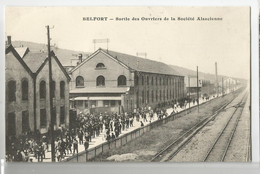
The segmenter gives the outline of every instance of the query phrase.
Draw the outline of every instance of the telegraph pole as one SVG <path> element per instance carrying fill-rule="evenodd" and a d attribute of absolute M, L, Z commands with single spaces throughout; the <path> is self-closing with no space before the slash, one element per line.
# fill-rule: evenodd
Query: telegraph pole
<path fill-rule="evenodd" d="M 190 107 L 190 77 L 188 77 L 189 90 L 189 109 Z"/>
<path fill-rule="evenodd" d="M 199 92 L 198 79 L 198 65 L 197 67 L 197 100 L 198 110 L 198 114 L 199 112 Z"/>
<path fill-rule="evenodd" d="M 51 123 L 50 127 L 51 125 L 51 152 L 52 162 L 55 162 L 55 158 L 54 141 L 54 125 L 53 108 L 53 104 L 52 87 L 51 83 L 52 85 L 52 67 L 50 51 L 50 37 L 49 26 L 47 26 L 47 37 L 48 43 L 47 48 L 48 46 L 48 53 L 49 69 L 49 90 L 50 106 L 50 111 Z"/>
<path fill-rule="evenodd" d="M 223 76 L 222 78 L 222 97 L 223 95 Z"/>
<path fill-rule="evenodd" d="M 215 76 L 216 80 L 215 84 L 216 82 L 216 86 L 217 98 L 219 95 L 219 87 L 218 80 L 217 67 L 217 62 L 215 62 Z"/>

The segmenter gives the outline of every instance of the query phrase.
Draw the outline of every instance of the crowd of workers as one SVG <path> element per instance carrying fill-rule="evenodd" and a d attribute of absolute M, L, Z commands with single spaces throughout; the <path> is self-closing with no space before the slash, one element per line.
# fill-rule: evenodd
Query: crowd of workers
<path fill-rule="evenodd" d="M 144 126 L 144 122 L 150 122 L 155 119 L 163 119 L 163 117 L 167 117 L 168 115 L 166 111 L 165 106 L 172 106 L 173 110 L 172 114 L 176 113 L 178 108 L 186 108 L 188 102 L 193 102 L 194 105 L 197 100 L 184 100 L 186 99 L 175 102 L 160 103 L 154 111 L 149 107 L 134 109 L 133 112 L 126 112 L 122 114 L 113 113 L 111 114 L 106 113 L 92 114 L 87 114 L 81 113 L 77 115 L 75 127 L 74 129 L 66 129 L 60 126 L 58 126 L 54 136 L 55 136 L 55 140 L 54 144 L 56 161 L 60 161 L 70 154 L 78 153 L 78 146 L 83 144 L 86 151 L 89 147 L 89 144 L 93 138 L 98 137 L 104 130 L 104 137 L 101 138 L 105 141 L 111 141 L 115 139 L 125 130 L 129 128 L 134 126 L 134 119 L 136 122 L 137 126 Z M 34 134 L 30 131 L 26 132 L 22 138 L 17 139 L 16 137 L 6 138 L 6 148 L 7 152 L 6 155 L 7 161 L 26 162 L 33 162 L 33 158 L 35 158 L 39 161 L 43 161 L 46 157 L 45 153 L 51 151 L 50 143 L 51 137 L 50 128 L 47 134 L 43 135 L 38 131 Z M 209 98 L 204 98 L 207 100 Z"/>

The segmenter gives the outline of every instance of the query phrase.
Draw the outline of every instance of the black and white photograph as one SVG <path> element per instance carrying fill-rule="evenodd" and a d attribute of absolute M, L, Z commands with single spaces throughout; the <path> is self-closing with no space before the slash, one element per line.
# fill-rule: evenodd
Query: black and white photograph
<path fill-rule="evenodd" d="M 48 162 L 80 163 L 91 162 L 252 162 L 251 112 L 251 100 L 250 69 L 251 49 L 250 6 L 244 6 L 208 7 L 154 6 L 134 6 L 132 7 L 6 7 L 5 12 L 5 162 L 43 163 Z"/>

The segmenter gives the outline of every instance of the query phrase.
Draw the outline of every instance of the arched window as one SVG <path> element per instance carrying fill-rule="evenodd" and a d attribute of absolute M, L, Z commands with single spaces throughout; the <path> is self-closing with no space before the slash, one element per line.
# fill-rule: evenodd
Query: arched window
<path fill-rule="evenodd" d="M 7 88 L 8 92 L 8 101 L 11 102 L 16 101 L 16 81 L 15 81 L 12 80 L 8 82 L 8 90 Z"/>
<path fill-rule="evenodd" d="M 40 97 L 41 99 L 45 99 L 46 97 L 46 82 L 45 81 L 41 81 L 40 84 Z"/>
<path fill-rule="evenodd" d="M 84 85 L 84 78 L 82 76 L 78 76 L 76 79 L 76 87 L 83 87 Z"/>
<path fill-rule="evenodd" d="M 98 76 L 96 80 L 96 86 L 105 86 L 105 78 L 102 76 Z"/>
<path fill-rule="evenodd" d="M 66 82 L 62 81 L 60 83 L 60 98 L 64 98 L 65 96 L 65 83 Z"/>
<path fill-rule="evenodd" d="M 96 68 L 105 68 L 105 65 L 102 63 L 98 63 L 96 66 Z"/>
<path fill-rule="evenodd" d="M 51 83 L 51 95 L 54 99 L 55 97 L 56 87 L 56 83 L 57 82 L 53 81 Z"/>
<path fill-rule="evenodd" d="M 120 75 L 118 78 L 118 86 L 121 86 L 126 85 L 126 77 L 124 75 Z"/>
<path fill-rule="evenodd" d="M 23 80 L 22 83 L 22 100 L 28 100 L 28 81 L 27 80 Z"/>

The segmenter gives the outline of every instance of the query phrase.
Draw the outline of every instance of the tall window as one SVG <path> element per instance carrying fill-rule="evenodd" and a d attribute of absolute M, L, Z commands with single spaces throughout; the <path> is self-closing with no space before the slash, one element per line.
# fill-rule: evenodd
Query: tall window
<path fill-rule="evenodd" d="M 65 96 L 65 83 L 66 82 L 62 81 L 60 83 L 60 98 L 64 98 Z"/>
<path fill-rule="evenodd" d="M 29 114 L 28 110 L 26 111 L 22 111 L 22 133 L 24 133 L 28 131 L 29 131 Z"/>
<path fill-rule="evenodd" d="M 8 113 L 7 122 L 7 132 L 8 136 L 16 135 L 16 117 L 14 112 L 10 113 Z"/>
<path fill-rule="evenodd" d="M 152 86 L 154 82 L 153 81 L 153 77 L 152 75 L 151 84 Z"/>
<path fill-rule="evenodd" d="M 163 90 L 163 99 L 165 102 L 165 90 Z"/>
<path fill-rule="evenodd" d="M 154 101 L 154 93 L 155 92 L 151 91 L 151 96 L 152 104 Z"/>
<path fill-rule="evenodd" d="M 57 119 L 56 116 L 57 118 L 56 106 L 54 106 L 52 112 L 53 112 L 52 115 L 54 119 L 54 125 L 58 124 L 57 123 Z"/>
<path fill-rule="evenodd" d="M 118 78 L 118 86 L 122 86 L 126 85 L 126 77 L 124 75 L 120 75 Z"/>
<path fill-rule="evenodd" d="M 60 108 L 60 124 L 64 124 L 65 122 L 65 107 L 63 106 L 61 107 Z"/>
<path fill-rule="evenodd" d="M 161 91 L 160 89 L 159 96 L 159 100 L 162 101 L 162 96 Z"/>
<path fill-rule="evenodd" d="M 158 84 L 158 80 L 156 76 L 156 87 Z"/>
<path fill-rule="evenodd" d="M 165 78 L 163 76 L 162 81 L 163 79 L 163 85 L 165 85 Z"/>
<path fill-rule="evenodd" d="M 148 104 L 149 102 L 149 89 L 147 92 L 147 97 L 146 95 L 147 101 Z"/>
<path fill-rule="evenodd" d="M 45 81 L 41 81 L 40 84 L 40 97 L 41 99 L 45 99 L 46 97 L 46 82 Z"/>
<path fill-rule="evenodd" d="M 167 90 L 167 94 L 166 98 L 168 101 L 168 96 L 169 92 L 168 94 L 168 88 Z"/>
<path fill-rule="evenodd" d="M 142 85 L 144 85 L 144 77 L 142 75 Z"/>
<path fill-rule="evenodd" d="M 47 122 L 46 111 L 45 107 L 44 109 L 40 109 L 40 127 L 42 128 L 46 128 Z"/>
<path fill-rule="evenodd" d="M 160 82 L 162 82 L 162 78 L 160 76 L 159 83 L 160 87 L 162 83 Z"/>
<path fill-rule="evenodd" d="M 96 86 L 105 86 L 105 78 L 102 76 L 98 76 L 96 80 Z"/>
<path fill-rule="evenodd" d="M 147 79 L 146 84 L 149 85 L 149 77 L 147 75 Z"/>
<path fill-rule="evenodd" d="M 82 76 L 78 76 L 76 79 L 76 87 L 83 87 L 84 85 L 84 78 Z"/>
<path fill-rule="evenodd" d="M 155 93 L 156 101 L 157 103 L 158 99 L 158 91 L 156 89 L 156 95 Z"/>
<path fill-rule="evenodd" d="M 139 83 L 139 76 L 137 74 L 135 79 L 136 81 L 135 80 L 137 86 Z"/>
<path fill-rule="evenodd" d="M 98 63 L 96 66 L 96 68 L 105 68 L 105 65 L 102 63 Z"/>
<path fill-rule="evenodd" d="M 12 81 L 14 80 L 8 82 L 8 90 L 7 88 L 8 94 L 8 101 L 11 102 L 16 101 L 16 81 Z"/>
<path fill-rule="evenodd" d="M 27 80 L 23 80 L 22 83 L 22 100 L 28 100 L 28 81 Z"/>
<path fill-rule="evenodd" d="M 144 91 L 142 91 L 142 103 L 144 103 Z"/>
<path fill-rule="evenodd" d="M 51 95 L 54 99 L 55 97 L 56 87 L 56 83 L 57 82 L 53 81 L 51 83 Z"/>

